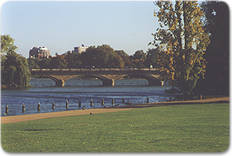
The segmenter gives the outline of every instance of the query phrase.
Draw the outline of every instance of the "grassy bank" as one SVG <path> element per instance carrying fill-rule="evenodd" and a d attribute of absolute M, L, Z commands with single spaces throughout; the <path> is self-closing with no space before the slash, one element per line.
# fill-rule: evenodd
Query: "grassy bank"
<path fill-rule="evenodd" d="M 127 111 L 89 115 L 66 117 L 54 118 L 8 124 L 2 124 L 2 145 L 3 149 L 9 152 L 223 152 L 229 147 L 229 104 L 224 104 L 208 104 L 186 105 L 180 105 L 144 108 L 134 109 Z"/>

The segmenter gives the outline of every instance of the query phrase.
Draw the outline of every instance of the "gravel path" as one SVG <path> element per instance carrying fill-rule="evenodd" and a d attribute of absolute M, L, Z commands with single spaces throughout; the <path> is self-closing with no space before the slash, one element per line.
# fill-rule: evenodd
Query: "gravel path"
<path fill-rule="evenodd" d="M 32 114 L 23 115 L 11 116 L 7 116 L 1 117 L 1 122 L 2 124 L 11 123 L 27 121 L 34 120 L 50 118 L 58 117 L 71 116 L 83 115 L 90 114 L 94 115 L 95 114 L 99 113 L 112 112 L 116 112 L 125 110 L 129 110 L 131 108 L 111 108 L 105 109 L 107 108 L 103 108 L 101 109 L 96 109 L 78 110 L 74 110 L 59 112 L 52 112 L 48 113 Z"/>

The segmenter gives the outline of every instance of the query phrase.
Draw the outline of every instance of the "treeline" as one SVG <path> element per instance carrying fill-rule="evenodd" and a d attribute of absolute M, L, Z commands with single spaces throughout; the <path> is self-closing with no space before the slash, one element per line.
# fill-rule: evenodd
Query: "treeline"
<path fill-rule="evenodd" d="M 156 67 L 157 65 L 155 59 L 156 61 L 156 53 L 157 49 L 149 49 L 146 53 L 142 50 L 140 50 L 136 51 L 133 55 L 129 55 L 125 52 L 122 50 L 115 50 L 108 45 L 102 45 L 97 47 L 93 46 L 89 47 L 86 51 L 80 54 L 74 53 L 67 53 L 53 57 L 41 59 L 35 59 L 29 58 L 28 60 L 30 69 L 31 68 L 65 68 L 93 68 L 91 67 L 100 68 L 121 68 L 130 67 L 143 68 L 153 66 L 151 67 Z"/>

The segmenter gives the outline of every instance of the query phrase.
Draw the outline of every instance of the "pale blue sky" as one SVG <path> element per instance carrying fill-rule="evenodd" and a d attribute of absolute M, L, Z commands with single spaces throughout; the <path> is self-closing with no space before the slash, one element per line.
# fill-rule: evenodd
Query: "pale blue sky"
<path fill-rule="evenodd" d="M 153 40 L 151 33 L 155 32 L 156 26 L 153 15 L 154 9 L 153 1 L 131 2 L 53 2 L 28 2 L 7 2 L 2 6 L 1 21 L 1 34 L 8 34 L 15 39 L 15 43 L 18 48 L 18 52 L 27 57 L 30 49 L 34 46 L 45 46 L 50 49 L 52 56 L 56 53 L 61 54 L 69 50 L 72 50 L 74 46 L 80 46 L 82 43 L 88 46 L 95 45 L 109 44 L 114 50 L 121 49 L 129 54 L 133 54 L 137 50 L 142 50 L 146 51 L 149 48 L 148 43 Z"/>

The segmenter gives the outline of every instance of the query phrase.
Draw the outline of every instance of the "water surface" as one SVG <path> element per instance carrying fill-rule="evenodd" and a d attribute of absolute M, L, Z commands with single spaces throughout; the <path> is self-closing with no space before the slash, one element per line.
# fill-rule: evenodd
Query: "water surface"
<path fill-rule="evenodd" d="M 55 111 L 66 111 L 66 99 L 68 99 L 68 110 L 95 108 L 108 107 L 115 107 L 129 104 L 141 104 L 146 103 L 148 99 L 150 103 L 151 102 L 155 102 L 168 100 L 170 96 L 164 92 L 165 88 L 158 86 L 147 86 L 147 81 L 142 79 L 126 80 L 122 80 L 116 81 L 116 87 L 106 87 L 102 86 L 102 82 L 98 80 L 78 80 L 74 79 L 66 82 L 64 88 L 55 87 L 55 83 L 49 79 L 32 79 L 31 82 L 32 88 L 23 90 L 2 90 L 1 111 L 2 115 L 6 115 L 5 112 L 6 105 L 8 105 L 8 115 L 14 115 L 27 114 L 48 112 L 53 112 L 52 108 L 52 104 L 55 104 Z M 22 104 L 25 104 L 27 110 L 22 114 Z M 38 103 L 40 103 L 40 112 L 37 109 Z M 100 105 L 104 98 L 104 106 Z M 90 106 L 91 99 L 93 102 L 93 107 Z M 81 103 L 81 107 L 79 107 L 79 100 Z M 112 105 L 112 98 L 115 101 Z"/>

